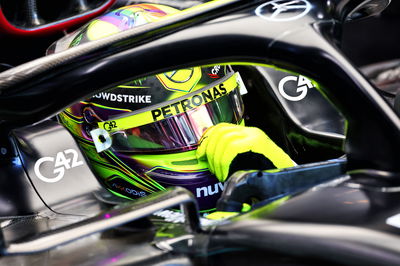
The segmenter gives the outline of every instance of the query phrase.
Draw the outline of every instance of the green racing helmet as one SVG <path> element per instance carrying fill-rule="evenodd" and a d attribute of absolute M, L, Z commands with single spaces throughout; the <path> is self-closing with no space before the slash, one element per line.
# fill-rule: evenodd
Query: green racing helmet
<path fill-rule="evenodd" d="M 142 197 L 154 192 L 163 190 L 169 186 L 183 186 L 197 197 L 201 211 L 212 211 L 224 187 L 209 171 L 207 162 L 198 160 L 196 156 L 196 149 L 203 132 L 208 128 L 221 122 L 241 124 L 243 116 L 243 104 L 240 93 L 243 83 L 238 73 L 234 73 L 230 66 L 215 65 L 206 67 L 194 67 L 176 70 L 127 82 L 95 95 L 69 107 L 58 115 L 59 120 L 73 135 L 88 158 L 95 172 L 105 186 L 116 195 L 131 199 Z M 57 52 L 82 43 L 101 38 L 164 18 L 179 11 L 167 6 L 152 4 L 138 4 L 117 9 L 96 19 L 52 45 L 49 49 L 49 53 Z"/>

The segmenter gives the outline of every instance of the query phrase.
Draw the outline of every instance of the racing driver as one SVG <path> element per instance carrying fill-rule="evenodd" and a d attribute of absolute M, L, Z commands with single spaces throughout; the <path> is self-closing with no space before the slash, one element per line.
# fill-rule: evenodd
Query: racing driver
<path fill-rule="evenodd" d="M 241 94 L 246 91 L 239 74 L 234 72 L 230 66 L 217 66 L 197 67 L 176 70 L 127 82 L 95 95 L 71 106 L 58 115 L 59 120 L 74 136 L 87 156 L 94 170 L 106 187 L 116 195 L 131 199 L 142 197 L 170 186 L 181 186 L 191 191 L 196 197 L 202 212 L 209 212 L 213 210 L 224 187 L 224 182 L 234 171 L 242 169 L 264 169 L 292 167 L 294 163 L 288 155 L 280 148 L 261 129 L 245 126 L 243 117 L 244 109 Z M 49 49 L 55 52 L 78 45 L 82 43 L 106 37 L 113 34 L 164 18 L 179 11 L 171 7 L 154 4 L 138 4 L 120 8 L 95 19 L 80 29 L 57 42 Z"/>

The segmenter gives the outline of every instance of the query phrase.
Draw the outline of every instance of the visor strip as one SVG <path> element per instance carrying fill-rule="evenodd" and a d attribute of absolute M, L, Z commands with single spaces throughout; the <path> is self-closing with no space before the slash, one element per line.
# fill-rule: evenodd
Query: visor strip
<path fill-rule="evenodd" d="M 186 95 L 186 98 L 178 98 L 171 103 L 171 102 L 163 106 L 139 113 L 132 114 L 132 115 L 106 121 L 98 122 L 98 127 L 111 133 L 141 126 L 159 121 L 177 115 L 206 104 L 226 95 L 239 86 L 237 79 L 240 78 L 236 72 L 233 75 L 223 82 L 195 92 Z"/>

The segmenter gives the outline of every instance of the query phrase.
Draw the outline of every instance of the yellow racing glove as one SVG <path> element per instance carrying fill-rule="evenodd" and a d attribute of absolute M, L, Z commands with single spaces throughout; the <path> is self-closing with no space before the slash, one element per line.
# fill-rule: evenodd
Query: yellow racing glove
<path fill-rule="evenodd" d="M 224 182 L 230 174 L 237 170 L 253 169 L 262 170 L 277 168 L 284 168 L 296 165 L 290 157 L 267 136 L 263 131 L 258 128 L 226 123 L 220 123 L 206 130 L 201 139 L 196 155 L 201 160 L 207 160 L 209 165 L 209 170 L 216 176 L 219 181 Z M 239 167 L 233 165 L 234 164 L 243 165 Z"/>

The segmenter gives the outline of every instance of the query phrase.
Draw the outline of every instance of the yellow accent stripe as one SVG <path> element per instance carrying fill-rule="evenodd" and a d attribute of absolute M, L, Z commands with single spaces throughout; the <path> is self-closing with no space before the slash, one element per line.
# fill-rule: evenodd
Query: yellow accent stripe
<path fill-rule="evenodd" d="M 151 88 L 148 86 L 136 86 L 122 85 L 117 86 L 120 88 Z"/>
<path fill-rule="evenodd" d="M 240 213 L 238 212 L 232 212 L 216 211 L 218 212 L 214 212 L 206 216 L 207 219 L 214 220 L 218 220 L 232 218 L 230 217 L 236 216 Z"/>
<path fill-rule="evenodd" d="M 155 122 L 186 112 L 188 110 L 193 109 L 213 101 L 229 93 L 239 86 L 237 80 L 237 72 L 225 81 L 215 86 L 199 92 L 194 92 L 187 94 L 183 100 L 181 97 L 169 102 L 164 106 L 140 113 L 112 120 L 98 122 L 99 128 L 104 129 L 110 133 L 137 127 Z"/>
<path fill-rule="evenodd" d="M 84 116 L 77 116 L 73 114 L 71 113 L 73 112 L 71 112 L 66 109 L 64 111 L 59 114 L 61 114 L 65 116 L 74 118 L 76 120 L 81 121 L 83 117 Z"/>

